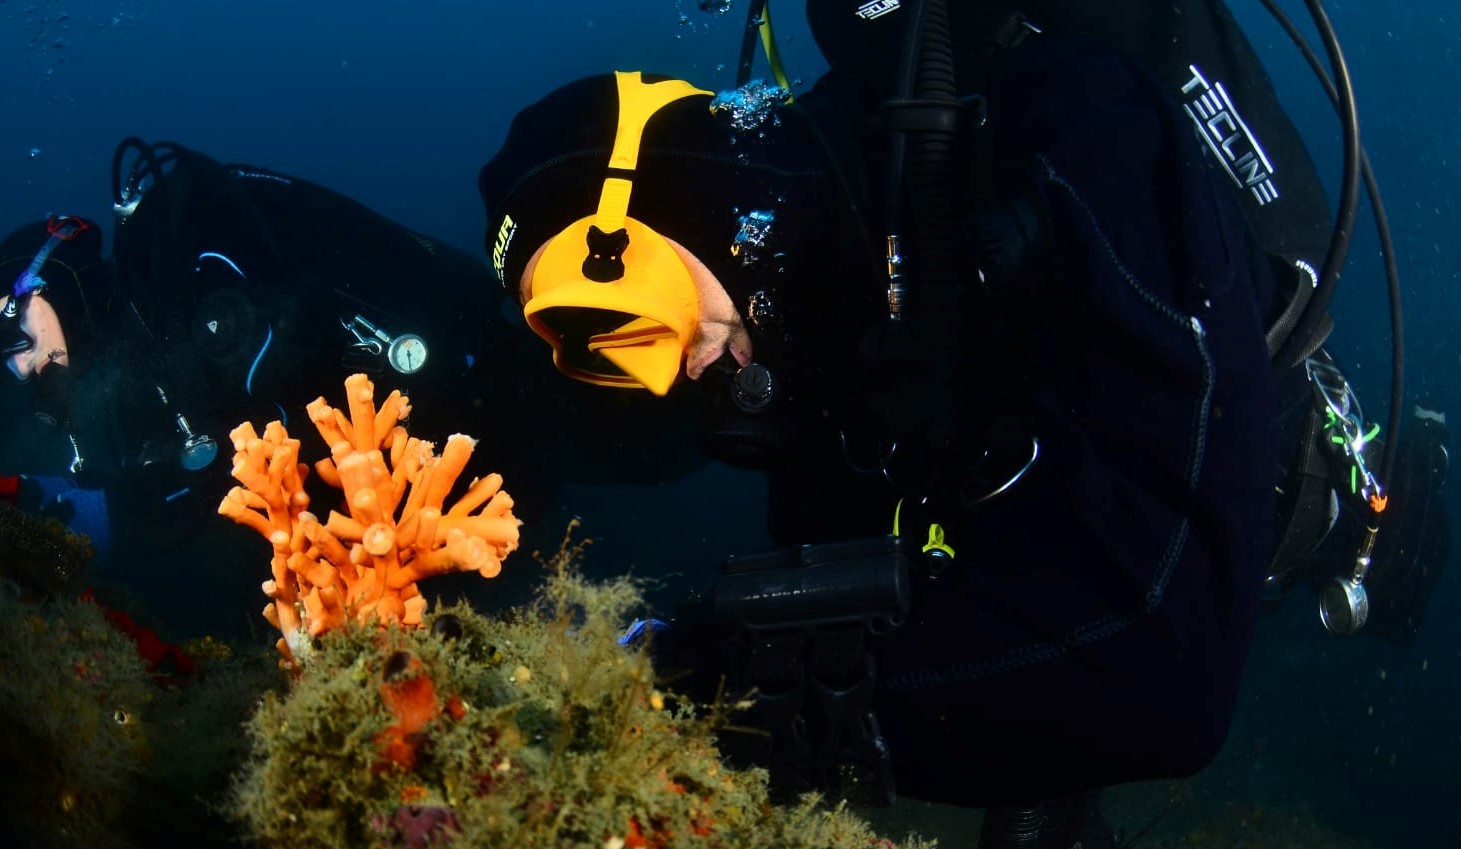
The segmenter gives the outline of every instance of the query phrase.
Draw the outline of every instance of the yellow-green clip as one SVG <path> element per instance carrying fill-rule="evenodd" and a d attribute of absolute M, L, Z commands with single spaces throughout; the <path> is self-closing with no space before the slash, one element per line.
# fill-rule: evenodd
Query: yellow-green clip
<path fill-rule="evenodd" d="M 926 554 L 932 551 L 938 551 L 952 559 L 955 555 L 954 549 L 945 542 L 945 532 L 940 523 L 930 523 L 928 527 L 928 535 L 927 540 L 921 547 L 921 552 Z M 901 508 L 904 500 L 900 498 L 896 507 L 892 532 L 895 537 L 901 536 Z"/>

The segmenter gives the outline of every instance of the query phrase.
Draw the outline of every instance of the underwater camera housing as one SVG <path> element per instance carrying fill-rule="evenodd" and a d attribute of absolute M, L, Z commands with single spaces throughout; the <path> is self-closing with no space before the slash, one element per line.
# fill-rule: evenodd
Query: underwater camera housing
<path fill-rule="evenodd" d="M 868 804 L 890 804 L 896 797 L 890 752 L 873 709 L 877 670 L 868 640 L 901 625 L 911 604 L 910 555 L 899 537 L 885 536 L 816 545 L 808 545 L 728 558 L 716 585 L 707 593 L 692 596 L 680 605 L 672 636 L 663 637 L 655 649 L 668 668 L 689 668 L 690 690 L 711 701 L 720 692 L 735 698 L 752 691 L 755 695 L 747 714 L 736 722 L 754 729 L 754 733 L 726 734 L 721 746 L 733 762 L 767 768 L 774 792 L 790 798 L 810 790 L 830 792 Z"/>

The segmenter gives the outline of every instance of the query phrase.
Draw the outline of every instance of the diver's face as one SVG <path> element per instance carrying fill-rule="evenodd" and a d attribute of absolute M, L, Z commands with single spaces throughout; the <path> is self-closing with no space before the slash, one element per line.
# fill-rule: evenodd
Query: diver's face
<path fill-rule="evenodd" d="M 677 242 L 666 237 L 666 241 L 671 245 L 689 270 L 696 289 L 699 308 L 699 320 L 693 340 L 685 355 L 685 374 L 692 380 L 698 380 L 709 366 L 729 351 L 740 367 L 750 364 L 752 356 L 752 343 L 744 322 L 723 285 L 700 259 Z M 539 259 L 547 246 L 545 242 L 530 257 L 518 286 L 519 306 L 525 306 L 532 297 L 532 279 Z"/>
<path fill-rule="evenodd" d="M 69 357 L 65 335 L 55 310 L 46 300 L 42 292 L 37 291 L 30 294 L 21 307 L 20 330 L 34 342 L 29 349 L 13 355 L 6 361 L 6 366 L 17 380 L 26 381 L 51 366 L 64 367 L 69 365 Z M 0 300 L 0 311 L 8 304 L 10 296 L 2 296 Z"/>

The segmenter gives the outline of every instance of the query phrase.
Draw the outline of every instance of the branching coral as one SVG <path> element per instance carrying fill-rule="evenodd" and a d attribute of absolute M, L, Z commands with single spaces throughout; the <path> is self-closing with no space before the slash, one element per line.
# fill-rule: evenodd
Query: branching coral
<path fill-rule="evenodd" d="M 278 420 L 268 424 L 261 436 L 247 421 L 230 433 L 235 451 L 232 475 L 243 485 L 234 487 L 219 505 L 219 513 L 258 531 L 273 545 L 272 578 L 262 586 L 271 600 L 263 615 L 284 634 L 277 645 L 286 660 L 295 661 L 308 652 L 311 639 L 350 620 L 419 626 L 426 603 L 415 585 L 420 579 L 452 571 L 474 571 L 488 578 L 500 573 L 502 559 L 518 545 L 518 521 L 511 512 L 513 504 L 496 473 L 475 480 L 449 509 L 444 503 L 474 450 L 475 440 L 459 433 L 448 437 L 443 453 L 435 455 L 433 443 L 410 436 L 400 423 L 410 412 L 410 403 L 395 390 L 376 408 L 372 381 L 357 373 L 345 379 L 348 415 L 319 398 L 306 407 L 311 420 L 331 451 L 313 467 L 321 480 L 343 492 L 347 515 L 332 510 L 323 524 L 308 509 L 311 500 L 304 488 L 310 469 L 298 460 L 300 444 Z"/>

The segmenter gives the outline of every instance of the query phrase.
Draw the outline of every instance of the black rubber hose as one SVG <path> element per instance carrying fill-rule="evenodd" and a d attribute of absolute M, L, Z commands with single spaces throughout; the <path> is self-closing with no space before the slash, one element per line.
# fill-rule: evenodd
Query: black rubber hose
<path fill-rule="evenodd" d="M 126 203 L 122 173 L 122 165 L 128 151 L 135 149 L 140 159 L 146 162 L 148 167 L 160 173 L 158 162 L 151 146 L 139 137 L 127 137 L 119 143 L 114 152 L 111 167 L 113 204 L 120 205 Z M 129 188 L 136 189 L 133 180 L 141 180 L 135 165 L 129 178 Z"/>
<path fill-rule="evenodd" d="M 1347 255 L 1357 209 L 1358 184 L 1360 174 L 1358 124 L 1354 95 L 1347 65 L 1331 24 L 1319 0 L 1305 0 L 1323 40 L 1334 75 L 1343 140 L 1341 185 L 1337 216 L 1329 247 L 1323 262 L 1318 287 L 1288 339 L 1276 354 L 1275 363 L 1298 362 L 1299 354 L 1324 318 Z"/>
<path fill-rule="evenodd" d="M 1392 480 L 1403 412 L 1404 374 L 1404 324 L 1397 260 L 1385 207 L 1366 152 L 1360 144 L 1360 166 L 1376 225 L 1387 282 L 1388 301 L 1391 319 L 1392 378 L 1386 439 L 1381 467 L 1381 479 L 1386 485 Z M 1337 112 L 1341 112 L 1339 95 L 1317 56 L 1289 17 L 1271 0 L 1261 1 L 1304 57 L 1323 87 Z"/>
<path fill-rule="evenodd" d="M 119 205 L 126 202 L 121 179 L 121 166 L 128 149 L 136 149 L 140 162 L 134 165 L 129 174 L 127 188 L 136 192 L 147 177 L 151 177 L 155 187 L 162 185 L 166 179 L 165 166 L 178 158 L 181 147 L 177 143 L 166 141 L 150 144 L 137 137 L 128 137 L 122 141 L 114 152 L 112 164 L 112 190 L 114 203 Z M 165 191 L 159 194 L 166 195 Z"/>
<path fill-rule="evenodd" d="M 901 236 L 905 223 L 903 213 L 905 201 L 905 174 L 907 169 L 908 131 L 895 126 L 890 133 L 885 189 L 887 198 L 885 224 L 887 235 Z M 907 28 L 901 54 L 894 96 L 897 102 L 909 102 L 915 96 L 925 3 L 921 0 L 913 0 L 909 7 Z"/>
<path fill-rule="evenodd" d="M 959 421 L 959 411 L 943 389 L 962 361 L 961 348 L 962 299 L 966 288 L 961 278 L 957 252 L 960 222 L 955 211 L 954 187 L 962 182 L 955 178 L 955 121 L 921 127 L 910 135 L 908 196 L 916 260 L 912 308 L 929 357 L 930 376 L 935 382 L 935 397 L 928 435 L 929 444 L 936 454 L 954 449 L 965 424 Z M 917 83 L 915 97 L 920 109 L 958 111 L 956 75 L 947 0 L 924 0 L 919 36 Z"/>
<path fill-rule="evenodd" d="M 930 296 L 958 292 L 958 270 L 956 248 L 959 223 L 956 219 L 953 190 L 955 131 L 951 125 L 918 129 L 912 136 L 910 187 L 913 210 L 917 218 L 914 223 L 920 250 L 921 279 L 929 282 L 920 294 L 930 309 L 955 305 L 929 303 Z M 926 0 L 919 39 L 916 98 L 921 104 L 941 105 L 950 110 L 958 109 L 957 85 L 947 0 Z M 942 285 L 946 286 L 945 293 L 930 293 Z"/>
<path fill-rule="evenodd" d="M 767 0 L 753 0 L 749 5 L 739 58 L 735 85 L 738 89 L 749 82 L 754 62 L 756 41 L 759 36 L 759 27 Z"/>

